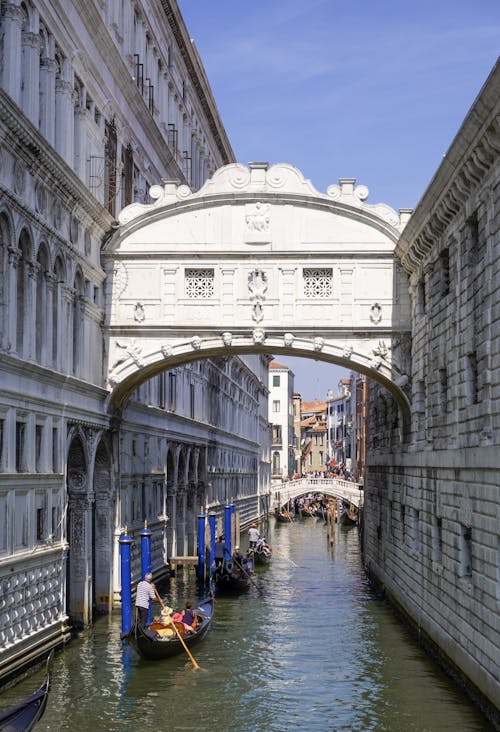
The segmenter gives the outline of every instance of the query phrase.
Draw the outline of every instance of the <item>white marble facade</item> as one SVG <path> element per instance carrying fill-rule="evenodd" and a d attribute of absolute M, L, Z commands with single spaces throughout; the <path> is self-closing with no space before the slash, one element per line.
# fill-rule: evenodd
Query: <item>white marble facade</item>
<path fill-rule="evenodd" d="M 235 500 L 243 518 L 258 515 L 266 506 L 269 477 L 269 429 L 267 423 L 267 356 L 253 356 L 195 363 L 160 374 L 134 392 L 126 409 L 110 409 L 102 326 L 107 305 L 101 247 L 123 205 L 147 200 L 151 183 L 172 178 L 196 190 L 219 167 L 234 158 L 198 56 L 192 45 L 175 2 L 43 3 L 1 2 L 0 24 L 0 680 L 45 648 L 67 639 L 69 625 L 90 623 L 95 612 L 106 611 L 119 600 L 120 584 L 117 537 L 126 525 L 134 537 L 147 520 L 153 532 L 153 561 L 156 574 L 165 572 L 165 562 L 172 553 L 194 552 L 195 514 L 203 508 L 218 507 L 227 497 Z M 134 578 L 140 571 L 138 541 L 133 546 Z"/>

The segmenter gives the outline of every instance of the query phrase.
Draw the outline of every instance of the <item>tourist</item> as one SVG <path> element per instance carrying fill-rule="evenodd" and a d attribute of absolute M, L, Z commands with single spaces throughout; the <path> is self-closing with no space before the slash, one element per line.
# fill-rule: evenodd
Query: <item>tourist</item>
<path fill-rule="evenodd" d="M 227 550 L 223 535 L 220 535 L 218 539 L 215 544 L 215 562 L 216 568 L 223 564 Z"/>
<path fill-rule="evenodd" d="M 196 620 L 195 614 L 192 609 L 192 603 L 188 600 L 185 604 L 185 608 L 182 614 L 182 621 L 186 629 L 190 632 L 194 632 L 194 628 Z"/>

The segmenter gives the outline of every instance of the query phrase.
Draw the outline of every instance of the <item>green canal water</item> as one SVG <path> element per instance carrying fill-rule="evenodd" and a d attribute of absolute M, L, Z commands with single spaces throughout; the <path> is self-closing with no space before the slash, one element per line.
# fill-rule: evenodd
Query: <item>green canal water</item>
<path fill-rule="evenodd" d="M 194 652 L 201 669 L 194 671 L 185 656 L 154 662 L 142 661 L 131 648 L 120 645 L 120 613 L 97 622 L 91 632 L 75 640 L 56 656 L 51 693 L 45 715 L 36 728 L 37 732 L 81 731 L 102 732 L 144 731 L 175 732 L 198 730 L 226 732 L 345 731 L 424 732 L 469 732 L 492 729 L 479 712 L 421 650 L 384 601 L 372 590 L 363 572 L 356 529 L 338 529 L 334 546 L 328 548 L 325 525 L 312 518 L 290 524 L 271 525 L 264 529 L 275 551 L 272 565 L 257 571 L 254 587 L 243 597 L 218 597 L 210 633 Z M 187 596 L 195 597 L 191 576 L 172 580 L 163 593 L 169 604 L 178 607 Z M 1 696 L 2 708 L 28 694 L 42 676 L 40 671 Z"/>

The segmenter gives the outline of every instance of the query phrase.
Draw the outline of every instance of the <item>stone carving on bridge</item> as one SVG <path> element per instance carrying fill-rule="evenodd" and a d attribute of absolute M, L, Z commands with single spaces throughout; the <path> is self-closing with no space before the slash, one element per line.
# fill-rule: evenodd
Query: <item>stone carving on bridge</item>
<path fill-rule="evenodd" d="M 334 184 L 328 187 L 327 192 L 327 196 L 335 201 L 360 208 L 376 215 L 380 218 L 385 220 L 391 225 L 399 228 L 401 224 L 400 218 L 396 211 L 386 204 L 365 204 L 364 201 L 368 198 L 369 190 L 364 184 L 355 187 L 356 179 L 339 179 L 339 185 Z"/>
<path fill-rule="evenodd" d="M 123 262 L 116 262 L 113 271 L 113 283 L 112 298 L 114 302 L 119 301 L 121 296 L 127 288 L 128 280 L 128 274 L 127 269 Z"/>
<path fill-rule="evenodd" d="M 222 333 L 222 338 L 223 344 L 227 347 L 231 346 L 233 338 L 233 336 L 231 332 L 227 332 Z"/>
<path fill-rule="evenodd" d="M 370 364 L 372 368 L 378 370 L 382 365 L 384 361 L 386 361 L 389 354 L 390 348 L 385 342 L 381 340 L 375 349 L 372 349 L 374 356 Z"/>
<path fill-rule="evenodd" d="M 168 358 L 172 355 L 173 351 L 172 347 L 169 345 L 162 345 L 160 350 L 161 350 L 162 355 L 164 358 Z"/>
<path fill-rule="evenodd" d="M 268 282 L 266 273 L 262 270 L 254 270 L 248 274 L 248 287 L 250 294 L 250 298 L 253 302 L 252 315 L 253 320 L 257 323 L 260 323 L 263 319 L 263 311 L 262 304 L 265 299 L 265 295 L 268 288 Z"/>
<path fill-rule="evenodd" d="M 375 302 L 372 306 L 370 310 L 370 319 L 373 324 L 377 325 L 381 322 L 382 316 L 382 309 L 379 303 Z"/>
<path fill-rule="evenodd" d="M 194 350 L 200 350 L 201 348 L 201 338 L 198 336 L 194 336 L 191 340 L 191 345 Z"/>
<path fill-rule="evenodd" d="M 343 349 L 342 354 L 343 358 L 350 359 L 352 355 L 353 351 L 353 347 L 350 345 L 345 345 Z"/>
<path fill-rule="evenodd" d="M 316 337 L 313 343 L 315 352 L 316 351 L 322 351 L 322 350 L 324 346 L 324 339 L 321 337 Z"/>
<path fill-rule="evenodd" d="M 253 331 L 252 335 L 253 339 L 255 345 L 263 344 L 265 340 L 265 333 L 263 329 L 261 328 L 255 328 Z"/>
<path fill-rule="evenodd" d="M 284 344 L 287 347 L 292 347 L 294 342 L 294 335 L 291 333 L 285 333 L 283 338 Z"/>
<path fill-rule="evenodd" d="M 138 302 L 137 302 L 134 307 L 134 320 L 137 322 L 143 322 L 145 319 L 145 312 L 142 303 Z"/>
<path fill-rule="evenodd" d="M 245 240 L 249 243 L 266 243 L 269 241 L 271 216 L 271 207 L 269 203 L 257 202 L 254 204 L 247 204 L 245 207 L 245 213 L 246 233 Z"/>

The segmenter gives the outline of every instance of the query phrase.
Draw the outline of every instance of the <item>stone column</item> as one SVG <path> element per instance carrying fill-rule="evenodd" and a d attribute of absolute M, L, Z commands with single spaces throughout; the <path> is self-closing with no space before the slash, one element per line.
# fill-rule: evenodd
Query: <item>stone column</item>
<path fill-rule="evenodd" d="M 74 167 L 76 175 L 84 182 L 86 182 L 86 132 L 88 113 L 84 107 L 80 106 L 75 113 L 75 132 Z"/>
<path fill-rule="evenodd" d="M 23 339 L 24 353 L 24 357 L 34 360 L 36 359 L 36 293 L 38 274 L 40 267 L 38 263 L 29 261 L 27 264 L 27 273 L 25 293 L 25 319 Z"/>
<path fill-rule="evenodd" d="M 61 78 L 57 78 L 55 89 L 55 147 L 57 151 L 71 168 L 73 168 L 73 147 L 74 125 L 74 114 L 72 98 L 73 86 L 71 82 Z"/>
<path fill-rule="evenodd" d="M 60 303 L 61 307 L 60 314 L 58 321 L 60 325 L 58 340 L 60 359 L 60 366 L 62 371 L 67 373 L 72 371 L 73 363 L 73 314 L 72 310 L 73 306 L 73 302 L 76 292 L 73 288 L 67 285 L 62 285 Z"/>
<path fill-rule="evenodd" d="M 17 310 L 16 306 L 17 296 L 17 269 L 19 261 L 20 253 L 19 249 L 12 247 L 7 248 L 8 258 L 8 262 L 6 275 L 4 285 L 4 309 L 2 315 L 3 323 L 1 349 L 9 352 L 16 341 L 17 319 Z"/>
<path fill-rule="evenodd" d="M 94 579 L 95 589 L 95 599 L 98 611 L 103 612 L 109 612 L 113 600 L 111 591 L 112 583 L 112 577 L 111 573 L 113 564 L 112 547 L 113 525 L 113 504 L 111 492 L 99 489 L 95 494 L 95 530 L 94 544 L 95 558 L 95 575 Z"/>
<path fill-rule="evenodd" d="M 68 608 L 70 616 L 73 622 L 84 626 L 90 625 L 92 618 L 92 510 L 94 499 L 94 493 L 70 494 L 68 511 L 69 515 L 69 587 Z"/>
<path fill-rule="evenodd" d="M 21 92 L 21 37 L 22 15 L 20 7 L 12 3 L 3 3 L 2 8 L 3 44 L 1 64 L 1 86 L 12 99 L 15 103 L 20 104 Z"/>
<path fill-rule="evenodd" d="M 44 312 L 46 320 L 45 327 L 45 335 L 44 342 L 42 346 L 42 361 L 43 365 L 52 365 L 53 324 L 54 291 L 56 287 L 56 281 L 55 277 L 52 273 L 48 272 L 46 274 L 46 290 L 45 294 L 46 298 L 46 303 Z"/>
<path fill-rule="evenodd" d="M 280 306 L 280 319 L 284 322 L 294 323 L 295 311 L 294 306 L 296 297 L 295 296 L 295 279 L 297 270 L 294 266 L 293 268 L 280 268 L 281 284 L 280 290 L 282 294 Z"/>
<path fill-rule="evenodd" d="M 22 34 L 22 76 L 21 105 L 24 112 L 36 128 L 38 128 L 39 120 L 39 70 L 40 38 L 38 34 L 25 31 Z"/>
<path fill-rule="evenodd" d="M 39 109 L 40 129 L 41 133 L 51 145 L 54 145 L 55 137 L 55 93 L 56 63 L 54 59 L 46 57 L 41 59 L 40 72 L 39 70 L 40 80 Z"/>

